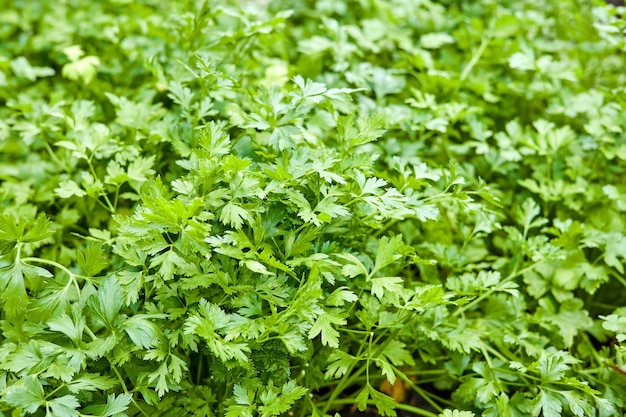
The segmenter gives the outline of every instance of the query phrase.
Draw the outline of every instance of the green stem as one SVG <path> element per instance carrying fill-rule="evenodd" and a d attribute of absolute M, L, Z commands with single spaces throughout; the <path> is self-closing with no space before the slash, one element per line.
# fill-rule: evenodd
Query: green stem
<path fill-rule="evenodd" d="M 71 278 L 75 277 L 79 277 L 67 268 L 61 264 L 57 263 L 57 262 L 45 259 L 33 257 L 27 257 L 22 259 L 22 262 L 32 262 L 49 265 L 61 270 L 68 274 Z"/>
<path fill-rule="evenodd" d="M 51 393 L 46 394 L 45 398 L 47 399 L 66 386 L 65 384 L 62 384 L 56 388 L 50 392 Z"/>
<path fill-rule="evenodd" d="M 119 194 L 121 186 L 121 185 L 118 184 L 117 188 L 116 186 L 116 189 L 113 207 L 115 211 L 116 213 L 117 211 L 117 207 L 119 199 Z"/>
<path fill-rule="evenodd" d="M 44 264 L 52 266 L 63 271 L 69 275 L 70 281 L 66 287 L 73 283 L 77 292 L 78 297 L 80 297 L 80 287 L 77 282 L 75 278 L 80 278 L 89 280 L 91 278 L 81 275 L 75 274 L 68 269 L 64 266 L 56 262 L 40 258 L 32 257 L 22 258 L 22 262 L 32 262 Z"/>
<path fill-rule="evenodd" d="M 463 82 L 469 75 L 474 67 L 478 62 L 482 56 L 486 49 L 491 39 L 491 35 L 486 35 L 482 40 L 477 50 L 474 54 L 471 59 L 465 67 L 462 72 L 459 79 L 459 85 L 457 86 L 457 90 L 459 89 Z"/>
<path fill-rule="evenodd" d="M 449 371 L 441 369 L 435 369 L 419 370 L 404 372 L 405 375 L 410 376 L 434 375 L 440 375 L 445 374 Z"/>
<path fill-rule="evenodd" d="M 387 222 L 388 223 L 376 231 L 373 235 L 374 238 L 377 238 L 391 227 L 396 224 L 399 220 L 400 219 L 391 219 L 391 220 Z"/>
<path fill-rule="evenodd" d="M 368 348 L 368 353 L 366 361 L 366 383 L 370 385 L 370 376 L 369 372 L 371 361 L 371 354 L 372 344 L 374 333 L 372 330 L 369 335 Z"/>
<path fill-rule="evenodd" d="M 111 211 L 111 208 L 105 204 L 98 198 L 96 198 L 95 201 L 102 207 L 106 210 L 113 214 L 115 214 L 115 211 Z"/>
<path fill-rule="evenodd" d="M 481 342 L 480 344 L 482 353 L 486 361 L 487 365 L 495 383 L 496 388 L 499 392 L 503 391 L 501 386 L 500 381 L 495 372 L 494 369 L 491 359 L 486 349 L 485 350 L 485 345 Z"/>
<path fill-rule="evenodd" d="M 202 379 L 202 368 L 204 357 L 202 354 L 202 352 L 199 352 L 198 365 L 196 375 L 196 384 L 201 384 Z"/>
<path fill-rule="evenodd" d="M 69 167 L 65 164 L 60 161 L 60 160 L 54 152 L 47 141 L 44 141 L 44 145 L 46 149 L 50 156 L 56 164 L 60 166 L 65 172 L 69 173 L 70 171 Z"/>
<path fill-rule="evenodd" d="M 357 359 L 349 365 L 348 369 L 339 382 L 331 392 L 330 397 L 325 401 L 324 406 L 322 410 L 322 414 L 326 414 L 335 400 L 343 391 L 346 388 L 351 385 L 351 381 L 355 376 L 358 377 L 363 371 L 363 366 L 357 372 L 353 374 L 352 372 L 358 361 Z M 362 353 L 364 345 L 361 344 L 357 353 L 356 357 L 358 358 Z"/>
<path fill-rule="evenodd" d="M 614 278 L 625 287 L 626 287 L 626 280 L 618 274 L 612 271 L 611 270 L 610 275 Z"/>
<path fill-rule="evenodd" d="M 365 371 L 367 375 L 365 380 L 369 381 L 369 359 L 372 358 L 378 357 L 391 341 L 394 340 L 396 335 L 400 332 L 401 328 L 397 328 L 384 343 L 380 345 L 373 355 L 368 353 L 368 363 L 360 367 L 356 372 L 352 373 L 353 368 L 356 364 L 356 361 L 352 363 L 346 373 L 342 378 L 337 386 L 333 389 L 329 398 L 324 405 L 323 414 L 327 413 L 331 406 L 339 395 L 348 387 L 354 384 Z M 384 329 L 373 344 L 377 344 L 380 339 L 387 333 L 388 329 Z M 363 352 L 363 348 L 364 344 L 362 344 L 357 353 L 356 358 L 360 357 Z M 368 344 L 368 350 L 369 348 L 369 342 Z"/>
<path fill-rule="evenodd" d="M 420 200 L 420 202 L 424 203 L 429 202 L 447 197 L 449 196 L 448 193 L 448 191 L 450 187 L 448 186 L 442 193 L 432 196 L 424 198 L 425 199 Z"/>
<path fill-rule="evenodd" d="M 349 333 L 363 336 L 369 334 L 369 331 L 365 330 L 347 329 L 341 329 L 341 331 L 345 333 Z"/>
<path fill-rule="evenodd" d="M 139 405 L 136 401 L 135 402 L 134 396 L 128 389 L 122 376 L 116 366 L 109 359 L 109 363 L 112 369 L 116 375 L 120 383 L 125 394 L 130 394 L 131 398 L 131 400 L 140 412 L 140 413 L 146 417 L 150 417 Z"/>
<path fill-rule="evenodd" d="M 93 332 L 88 326 L 85 326 L 85 330 L 86 332 L 92 339 L 94 341 L 98 339 L 96 335 Z"/>
<path fill-rule="evenodd" d="M 470 308 L 474 306 L 490 296 L 495 292 L 499 290 L 502 285 L 527 272 L 535 268 L 539 263 L 539 261 L 523 269 L 518 271 L 514 271 L 507 277 L 500 281 L 500 283 L 478 297 L 469 303 L 458 309 L 452 314 L 453 317 L 457 317 L 462 314 Z"/>
<path fill-rule="evenodd" d="M 115 208 L 106 194 L 104 191 L 101 195 L 104 199 L 106 203 L 106 204 L 105 208 L 113 214 L 117 213 L 116 212 Z M 94 180 L 98 179 L 98 177 L 92 163 L 91 164 L 91 159 L 87 159 L 87 161 L 90 171 L 94 178 Z M 97 198 L 96 201 L 100 202 L 101 205 L 103 205 L 99 198 Z"/>
<path fill-rule="evenodd" d="M 412 381 L 401 371 L 397 368 L 392 365 L 392 368 L 395 372 L 398 377 L 407 384 L 419 395 L 435 409 L 440 412 L 443 412 L 443 409 L 435 402 L 431 399 L 429 394 L 425 392 L 422 388 L 418 386 Z"/>
<path fill-rule="evenodd" d="M 358 300 L 362 300 L 362 296 L 365 290 L 365 285 L 363 285 L 358 295 L 357 296 L 357 300 L 354 301 L 350 307 L 347 314 L 347 317 L 350 317 L 352 313 L 353 309 L 354 309 L 358 302 Z"/>
<path fill-rule="evenodd" d="M 406 404 L 396 403 L 394 406 L 396 409 L 406 411 L 420 416 L 429 417 L 438 417 L 438 415 L 432 412 L 413 406 Z M 354 399 L 350 398 L 345 399 L 341 399 L 334 401 L 333 406 L 338 406 L 348 404 L 354 404 Z M 372 400 L 368 400 L 366 404 L 376 406 L 376 403 Z"/>

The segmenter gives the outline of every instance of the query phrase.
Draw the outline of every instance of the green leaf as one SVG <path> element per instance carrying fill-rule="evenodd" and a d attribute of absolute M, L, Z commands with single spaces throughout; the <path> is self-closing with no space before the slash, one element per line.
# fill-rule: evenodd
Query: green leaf
<path fill-rule="evenodd" d="M 155 158 L 153 155 L 148 157 L 139 157 L 133 160 L 128 166 L 127 170 L 127 174 L 129 178 L 129 181 L 135 190 L 140 191 L 140 185 L 147 181 L 151 177 L 153 176 L 155 172 L 152 168 L 154 164 Z"/>
<path fill-rule="evenodd" d="M 382 352 L 382 355 L 395 366 L 398 367 L 405 365 L 414 365 L 415 361 L 409 350 L 406 349 L 407 345 L 399 340 L 391 340 Z"/>
<path fill-rule="evenodd" d="M 439 32 L 441 33 L 429 33 L 422 36 L 420 40 L 421 46 L 426 49 L 435 49 L 439 48 L 444 45 L 454 43 L 455 41 L 453 37 L 446 33 Z"/>
<path fill-rule="evenodd" d="M 37 78 L 48 77 L 55 75 L 54 69 L 49 67 L 44 67 L 32 66 L 26 58 L 21 56 L 11 61 L 11 68 L 18 77 L 22 77 L 34 82 Z"/>
<path fill-rule="evenodd" d="M 322 102 L 323 98 L 322 94 L 326 92 L 327 90 L 326 86 L 322 83 L 313 82 L 312 80 L 305 80 L 298 74 L 294 79 L 294 81 L 299 88 L 301 92 L 299 97 L 304 100 L 310 101 L 313 103 L 317 103 Z"/>
<path fill-rule="evenodd" d="M 0 217 L 0 243 L 17 242 L 24 242 L 24 243 L 41 241 L 53 235 L 54 234 L 53 225 L 43 214 L 39 214 L 34 221 L 30 223 L 21 217 L 18 222 L 12 214 L 2 214 Z"/>
<path fill-rule="evenodd" d="M 77 183 L 71 180 L 66 180 L 61 182 L 58 188 L 54 189 L 57 195 L 62 198 L 69 198 L 73 196 L 82 197 L 86 196 L 88 193 L 81 189 Z"/>
<path fill-rule="evenodd" d="M 31 278 L 42 277 L 49 278 L 53 276 L 48 270 L 27 264 L 18 259 L 12 265 L 0 268 L 0 301 L 9 316 L 15 316 L 25 311 L 29 303 L 29 298 L 27 293 L 24 279 L 27 277 Z"/>
<path fill-rule="evenodd" d="M 543 353 L 538 363 L 538 370 L 540 371 L 543 381 L 548 382 L 559 382 L 565 377 L 566 372 L 570 370 L 570 365 L 575 364 L 577 361 L 565 352 L 551 352 Z"/>
<path fill-rule="evenodd" d="M 247 268 L 254 272 L 265 275 L 275 275 L 275 274 L 269 271 L 266 267 L 266 266 L 261 263 L 257 261 L 251 260 L 247 260 L 242 263 L 247 267 Z"/>
<path fill-rule="evenodd" d="M 296 331 L 293 330 L 278 337 L 284 344 L 289 353 L 294 355 L 300 352 L 306 351 L 308 347 L 304 341 L 303 336 Z"/>
<path fill-rule="evenodd" d="M 382 299 L 385 294 L 400 294 L 403 287 L 403 282 L 402 278 L 398 277 L 379 277 L 375 278 L 371 278 L 370 281 L 372 285 L 371 293 L 377 297 L 377 298 Z"/>
<path fill-rule="evenodd" d="M 35 376 L 26 376 L 17 383 L 12 385 L 5 390 L 2 395 L 2 400 L 8 404 L 17 408 L 20 408 L 29 413 L 34 413 L 41 407 L 45 405 L 46 401 L 45 394 L 41 383 Z"/>
<path fill-rule="evenodd" d="M 78 346 L 81 343 L 86 322 L 84 316 L 80 315 L 76 321 L 66 314 L 64 313 L 59 316 L 55 317 L 47 322 L 48 327 L 53 331 L 59 332 L 64 334 Z"/>
<path fill-rule="evenodd" d="M 362 274 L 368 276 L 369 274 L 367 267 L 356 257 L 354 255 L 347 253 L 337 254 L 337 256 L 349 262 L 343 266 L 342 271 L 343 274 L 351 278 L 355 277 Z"/>
<path fill-rule="evenodd" d="M 403 244 L 402 235 L 397 235 L 391 238 L 383 237 L 379 240 L 378 248 L 376 254 L 375 264 L 371 274 L 374 274 L 389 265 L 400 259 L 402 255 L 398 253 Z"/>
<path fill-rule="evenodd" d="M 101 243 L 89 243 L 84 252 L 78 251 L 76 254 L 76 258 L 77 262 L 83 271 L 85 275 L 91 277 L 95 276 L 108 266 L 108 259 Z"/>
<path fill-rule="evenodd" d="M 91 405 L 91 406 L 85 408 L 84 412 L 94 416 L 103 417 L 113 417 L 118 415 L 127 410 L 132 398 L 132 394 L 118 394 L 120 395 L 109 394 L 107 398 L 106 404 Z"/>
<path fill-rule="evenodd" d="M 98 318 L 109 328 L 113 329 L 115 321 L 124 303 L 124 294 L 117 280 L 113 277 L 109 277 L 105 279 L 95 295 L 93 295 L 89 301 L 89 305 Z"/>
<path fill-rule="evenodd" d="M 125 320 L 122 326 L 122 328 L 126 333 L 135 345 L 145 349 L 156 346 L 159 343 L 158 330 L 154 323 L 139 315 L 136 315 Z"/>
<path fill-rule="evenodd" d="M 346 302 L 350 303 L 358 300 L 358 297 L 354 293 L 344 286 L 338 288 L 329 295 L 326 300 L 325 304 L 329 306 L 338 307 L 343 306 Z"/>
<path fill-rule="evenodd" d="M 274 389 L 274 387 L 270 385 L 266 390 L 260 393 L 259 398 L 263 404 L 259 407 L 260 417 L 266 417 L 279 416 L 291 409 L 291 406 L 299 399 L 307 394 L 307 389 L 297 385 L 293 380 L 284 384 L 279 391 Z"/>
<path fill-rule="evenodd" d="M 53 235 L 54 233 L 53 226 L 52 222 L 47 219 L 45 215 L 39 214 L 35 220 L 30 226 L 30 230 L 28 230 L 24 236 L 19 240 L 22 242 L 35 242 L 43 240 Z"/>
<path fill-rule="evenodd" d="M 599 318 L 603 320 L 602 324 L 603 328 L 607 330 L 612 332 L 617 333 L 616 337 L 618 341 L 622 342 L 622 341 L 626 340 L 626 317 L 616 314 L 612 314 L 607 316 L 600 315 Z"/>
<path fill-rule="evenodd" d="M 381 416 L 395 417 L 396 415 L 395 408 L 396 404 L 393 398 L 386 395 L 376 390 L 367 382 L 365 386 L 356 397 L 356 401 L 359 411 L 364 411 L 367 407 L 370 398 L 373 403 L 376 407 Z"/>
<path fill-rule="evenodd" d="M 234 360 L 239 363 L 243 364 L 249 361 L 250 348 L 247 344 L 240 342 L 233 342 L 232 339 L 239 339 L 238 335 L 233 334 L 226 338 L 220 333 L 225 333 L 232 323 L 236 318 L 232 315 L 224 313 L 217 305 L 209 303 L 203 299 L 199 305 L 199 312 L 191 316 L 186 320 L 184 328 L 185 334 L 192 335 L 197 335 L 203 338 L 211 352 L 221 360 L 224 361 Z"/>
<path fill-rule="evenodd" d="M 118 382 L 114 378 L 91 373 L 83 373 L 74 377 L 73 379 L 67 386 L 70 392 L 76 394 L 82 391 L 105 391 L 114 387 Z"/>
<path fill-rule="evenodd" d="M 228 202 L 222 209 L 220 216 L 220 221 L 231 226 L 236 229 L 240 229 L 245 222 L 243 221 L 252 222 L 252 218 L 249 212 L 240 206 L 233 203 L 234 202 Z"/>
<path fill-rule="evenodd" d="M 496 37 L 507 37 L 512 35 L 516 33 L 519 29 L 519 21 L 512 15 L 506 14 L 501 16 L 496 20 L 493 31 L 493 35 Z"/>
<path fill-rule="evenodd" d="M 562 303 L 558 311 L 555 311 L 554 305 L 545 298 L 538 301 L 541 307 L 538 311 L 536 315 L 546 322 L 552 324 L 558 333 L 562 338 L 566 347 L 572 346 L 575 336 L 580 332 L 590 328 L 593 324 L 588 312 L 583 309 L 583 301 L 575 298 L 569 299 Z"/>
<path fill-rule="evenodd" d="M 561 417 L 562 407 L 561 401 L 557 394 L 551 391 L 542 389 L 539 394 L 536 398 L 534 402 L 535 403 L 533 411 L 534 415 L 538 415 L 542 412 L 542 416 L 549 417 Z"/>
<path fill-rule="evenodd" d="M 473 417 L 476 415 L 472 412 L 468 411 L 461 411 L 456 409 L 454 410 L 446 409 L 441 413 L 440 412 L 439 417 Z"/>
<path fill-rule="evenodd" d="M 65 64 L 62 69 L 62 75 L 67 78 L 74 81 L 81 80 L 85 85 L 90 83 L 96 75 L 98 66 L 100 66 L 100 59 L 95 56 L 87 56 L 79 58 L 82 54 L 78 55 L 69 52 L 69 48 L 64 50 L 72 62 Z"/>
<path fill-rule="evenodd" d="M 81 414 L 76 410 L 80 405 L 80 404 L 75 396 L 71 395 L 66 395 L 46 402 L 46 406 L 48 410 L 46 414 L 47 417 L 77 417 Z"/>
<path fill-rule="evenodd" d="M 359 360 L 354 356 L 340 350 L 334 350 L 328 358 L 328 364 L 327 369 L 325 374 L 326 378 L 331 378 L 336 379 L 340 378 L 346 374 Z"/>
<path fill-rule="evenodd" d="M 334 348 L 339 348 L 339 332 L 332 325 L 338 325 L 340 326 L 346 324 L 346 319 L 338 315 L 331 313 L 325 311 L 317 317 L 308 334 L 309 339 L 312 339 L 321 334 L 321 338 L 322 344 Z"/>

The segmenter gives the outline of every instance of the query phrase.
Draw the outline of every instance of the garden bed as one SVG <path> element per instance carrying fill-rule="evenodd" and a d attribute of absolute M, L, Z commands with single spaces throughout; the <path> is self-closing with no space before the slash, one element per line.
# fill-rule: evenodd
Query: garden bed
<path fill-rule="evenodd" d="M 598 1 L 273 0 L 268 2 L 124 0 L 66 1 L 8 0 L 0 11 L 0 416 L 70 417 L 169 416 L 227 417 L 326 416 L 613 416 L 625 413 L 626 257 L 626 118 L 624 9 Z"/>

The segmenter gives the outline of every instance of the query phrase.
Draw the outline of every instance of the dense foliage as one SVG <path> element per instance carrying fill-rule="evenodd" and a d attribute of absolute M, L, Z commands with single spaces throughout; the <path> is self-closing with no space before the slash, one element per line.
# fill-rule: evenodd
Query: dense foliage
<path fill-rule="evenodd" d="M 424 416 L 616 416 L 626 412 L 626 227 L 626 69 L 625 10 L 590 0 L 275 0 L 270 2 L 125 0 L 77 1 L 4 0 L 0 17 L 0 416 L 325 416 L 375 406 L 381 415 L 394 416 L 398 410 Z"/>

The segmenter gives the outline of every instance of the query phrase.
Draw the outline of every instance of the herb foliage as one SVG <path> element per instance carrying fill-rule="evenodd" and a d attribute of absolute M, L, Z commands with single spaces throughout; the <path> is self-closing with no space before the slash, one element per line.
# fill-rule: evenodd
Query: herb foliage
<path fill-rule="evenodd" d="M 8 0 L 0 15 L 0 416 L 331 416 L 347 406 L 376 407 L 380 415 L 395 416 L 397 409 L 423 416 L 610 416 L 624 414 L 626 393 L 625 221 L 626 121 L 624 10 L 595 1 L 274 0 L 270 2 L 107 0 L 93 2 Z M 405 402 L 384 387 L 398 387 L 421 398 L 422 406 Z"/>

